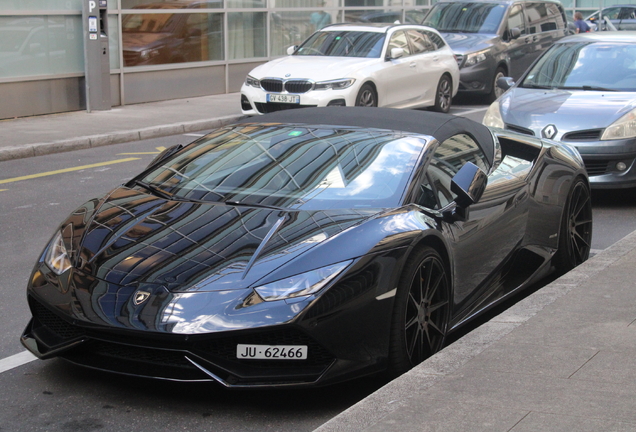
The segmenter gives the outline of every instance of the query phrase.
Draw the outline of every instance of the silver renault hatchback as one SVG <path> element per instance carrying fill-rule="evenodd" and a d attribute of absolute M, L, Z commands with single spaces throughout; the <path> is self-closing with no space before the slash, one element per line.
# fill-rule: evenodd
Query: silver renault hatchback
<path fill-rule="evenodd" d="M 558 41 L 535 62 L 516 83 L 510 78 L 500 78 L 496 84 L 507 91 L 489 107 L 483 121 L 487 125 L 563 142 L 576 147 L 584 160 L 592 188 L 599 189 L 636 187 L 636 32 L 601 32 L 573 35 Z"/>

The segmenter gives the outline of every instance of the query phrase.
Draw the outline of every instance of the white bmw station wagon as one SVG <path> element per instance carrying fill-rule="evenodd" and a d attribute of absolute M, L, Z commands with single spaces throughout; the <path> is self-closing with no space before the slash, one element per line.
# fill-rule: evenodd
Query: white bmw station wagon
<path fill-rule="evenodd" d="M 288 47 L 288 56 L 276 59 L 257 67 L 250 72 L 241 89 L 241 107 L 244 115 L 256 115 L 287 109 L 332 106 L 358 106 L 402 108 L 414 108 L 431 107 L 440 112 L 448 112 L 459 85 L 459 69 L 453 52 L 437 31 L 429 27 L 418 25 L 392 24 L 350 24 L 343 23 L 329 26 L 317 31 L 299 46 Z"/>

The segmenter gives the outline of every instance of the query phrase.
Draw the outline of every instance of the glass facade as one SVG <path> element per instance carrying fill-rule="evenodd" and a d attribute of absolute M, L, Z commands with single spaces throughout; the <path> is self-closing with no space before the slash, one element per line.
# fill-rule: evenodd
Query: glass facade
<path fill-rule="evenodd" d="M 395 22 L 419 23 L 435 0 L 108 0 L 110 61 L 111 74 L 118 77 L 122 104 L 126 78 L 141 72 L 180 71 L 186 68 L 214 68 L 215 73 L 224 69 L 225 79 L 219 80 L 228 92 L 237 91 L 236 83 L 242 81 L 231 74 L 241 74 L 255 65 L 285 54 L 288 47 L 299 44 L 316 30 L 332 23 L 345 22 Z M 0 87 L 3 83 L 74 76 L 81 77 L 84 72 L 83 57 L 82 0 L 0 0 Z M 598 9 L 599 0 L 562 0 L 569 15 L 580 10 L 586 16 Z M 218 85 L 209 94 L 219 93 Z"/>

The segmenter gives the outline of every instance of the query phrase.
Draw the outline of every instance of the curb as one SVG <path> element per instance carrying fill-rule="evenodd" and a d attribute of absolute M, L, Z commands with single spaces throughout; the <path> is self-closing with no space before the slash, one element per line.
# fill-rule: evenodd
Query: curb
<path fill-rule="evenodd" d="M 385 417 L 405 406 L 409 399 L 415 398 L 438 381 L 449 375 L 453 374 L 465 364 L 496 342 L 533 317 L 543 309 L 603 270 L 636 248 L 636 230 L 613 245 L 604 250 L 566 274 L 532 294 L 431 357 L 408 372 L 394 380 L 317 428 L 314 432 L 341 432 L 362 431 L 378 423 Z"/>
<path fill-rule="evenodd" d="M 143 140 L 204 130 L 217 128 L 246 117 L 242 115 L 232 115 L 212 119 L 208 119 L 149 127 L 126 131 L 119 131 L 103 134 L 73 138 L 43 143 L 0 148 L 0 161 L 4 161 L 39 156 L 103 146 Z"/>

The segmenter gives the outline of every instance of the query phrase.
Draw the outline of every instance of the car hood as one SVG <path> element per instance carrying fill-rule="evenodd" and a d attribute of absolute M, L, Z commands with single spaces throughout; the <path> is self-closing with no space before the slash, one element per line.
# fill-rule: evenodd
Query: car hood
<path fill-rule="evenodd" d="M 171 292 L 197 292 L 238 290 L 252 286 L 269 274 L 282 268 L 302 254 L 353 226 L 377 214 L 379 210 L 346 210 L 288 211 L 165 200 L 145 193 L 139 190 L 122 187 L 113 191 L 105 201 L 91 209 L 94 203 L 90 202 L 71 216 L 62 228 L 65 237 L 72 237 L 66 248 L 75 253 L 71 258 L 78 274 L 120 286 L 160 285 Z M 304 263 L 308 268 L 296 265 L 285 276 L 301 273 L 329 263 Z"/>
<path fill-rule="evenodd" d="M 311 56 L 288 56 L 271 61 L 256 68 L 250 72 L 250 75 L 257 79 L 261 79 L 267 77 L 277 77 L 286 79 L 303 78 L 319 81 L 351 77 L 360 69 L 374 63 L 379 63 L 381 59 L 333 57 Z"/>
<path fill-rule="evenodd" d="M 493 45 L 495 39 L 500 38 L 496 35 L 490 34 L 456 33 L 442 32 L 441 34 L 451 48 L 455 53 L 464 54 L 488 48 Z"/>
<path fill-rule="evenodd" d="M 502 96 L 499 101 L 502 117 L 505 123 L 531 129 L 537 136 L 541 136 L 541 131 L 546 125 L 554 124 L 559 131 L 555 139 L 559 139 L 564 133 L 576 131 L 605 128 L 625 114 L 636 107 L 636 94 L 632 92 L 612 92 L 528 89 L 515 87 Z"/>

